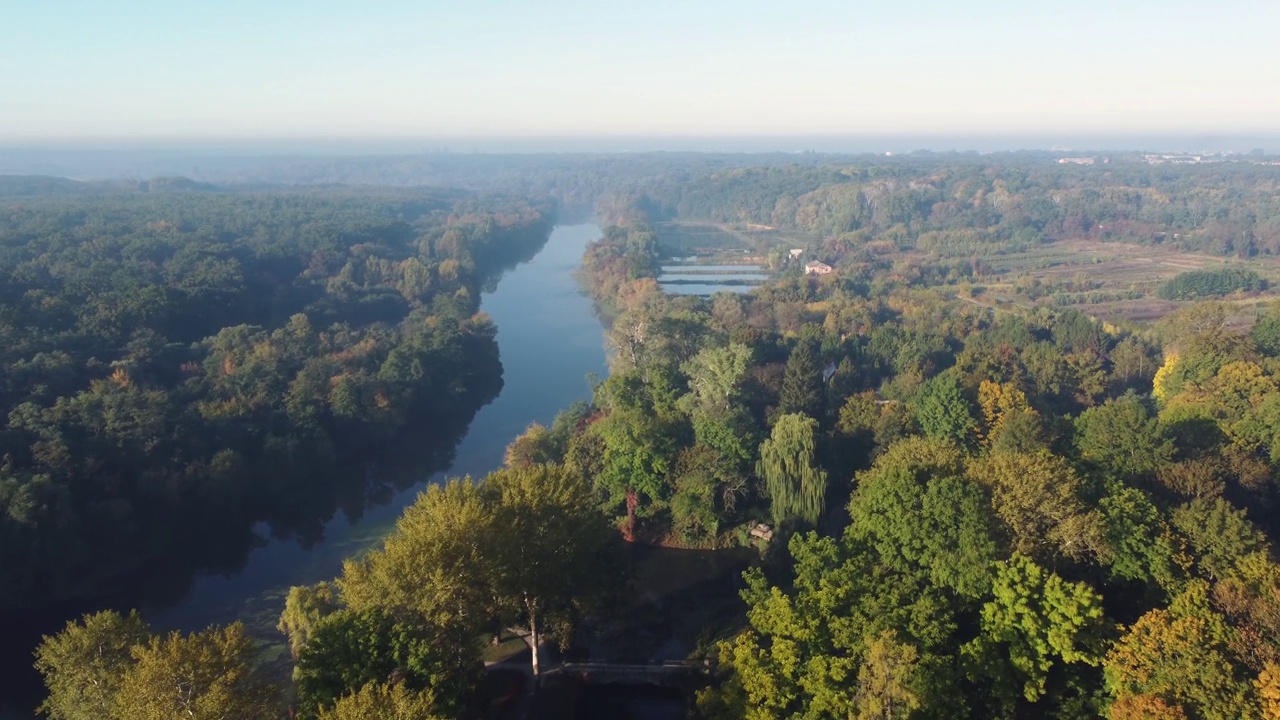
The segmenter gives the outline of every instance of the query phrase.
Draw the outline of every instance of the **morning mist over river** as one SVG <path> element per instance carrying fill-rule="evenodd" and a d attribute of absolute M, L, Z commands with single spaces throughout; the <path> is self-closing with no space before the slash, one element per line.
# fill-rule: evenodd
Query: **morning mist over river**
<path fill-rule="evenodd" d="M 388 504 L 368 508 L 354 524 L 340 512 L 326 526 L 322 541 L 306 549 L 293 539 L 271 540 L 252 552 L 240 573 L 196 578 L 183 601 L 171 608 L 152 612 L 151 619 L 157 627 L 191 630 L 242 619 L 258 630 L 273 628 L 289 587 L 331 579 L 340 573 L 342 561 L 377 543 L 428 482 L 439 482 L 446 477 L 469 475 L 477 478 L 501 466 L 506 445 L 533 421 L 549 424 L 559 411 L 590 396 L 589 373 L 603 377 L 607 373 L 602 329 L 589 298 L 582 293 L 574 275 L 587 244 L 601 236 L 600 228 L 593 224 L 555 226 L 544 248 L 531 260 L 503 274 L 495 290 L 484 295 L 480 306 L 497 328 L 504 383 L 499 397 L 476 414 L 450 468 L 396 494 Z"/>

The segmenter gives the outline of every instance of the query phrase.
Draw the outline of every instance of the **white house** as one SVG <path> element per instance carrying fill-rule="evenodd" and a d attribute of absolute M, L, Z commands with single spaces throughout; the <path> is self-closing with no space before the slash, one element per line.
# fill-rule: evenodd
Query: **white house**
<path fill-rule="evenodd" d="M 805 266 L 805 275 L 824 275 L 829 274 L 834 271 L 831 266 L 819 261 L 810 261 Z"/>

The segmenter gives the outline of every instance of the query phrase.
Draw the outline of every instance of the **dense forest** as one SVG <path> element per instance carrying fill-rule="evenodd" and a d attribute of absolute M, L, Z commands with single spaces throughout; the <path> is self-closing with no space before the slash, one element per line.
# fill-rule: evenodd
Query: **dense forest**
<path fill-rule="evenodd" d="M 493 326 L 477 312 L 481 287 L 545 243 L 551 210 L 519 200 L 446 191 L 221 191 L 180 180 L 157 180 L 127 188 L 92 186 L 48 179 L 7 178 L 0 185 L 0 468 L 0 610 L 13 637 L 27 636 L 71 608 L 161 602 L 181 595 L 194 572 L 235 569 L 258 542 L 254 527 L 265 520 L 275 536 L 311 541 L 337 509 L 357 517 L 364 505 L 445 465 L 475 411 L 497 395 L 502 383 Z"/>
<path fill-rule="evenodd" d="M 500 471 L 427 489 L 377 550 L 348 562 L 334 581 L 291 591 L 279 624 L 295 657 L 292 690 L 257 674 L 241 626 L 157 637 L 133 615 L 90 615 L 43 641 L 36 656 L 50 692 L 43 710 L 52 718 L 143 717 L 173 709 L 165 684 L 196 678 L 181 711 L 207 718 L 199 703 L 220 702 L 245 717 L 276 717 L 288 698 L 300 718 L 484 717 L 495 711 L 481 662 L 484 641 L 516 628 L 531 644 L 531 673 L 541 677 L 540 640 L 581 647 L 629 601 L 617 540 L 691 548 L 758 547 L 761 559 L 744 574 L 740 605 L 709 620 L 692 660 L 709 670 L 688 711 L 704 718 L 1076 718 L 1222 720 L 1280 718 L 1280 570 L 1273 547 L 1280 524 L 1280 304 L 1256 313 L 1236 302 L 1187 302 L 1154 324 L 1110 323 L 1069 308 L 984 306 L 956 294 L 955 277 L 981 275 L 981 259 L 1066 236 L 1249 258 L 1280 253 L 1275 170 L 1252 164 L 1063 166 L 1042 158 L 923 158 L 832 164 L 817 160 L 734 169 L 648 156 L 607 182 L 585 161 L 574 191 L 596 193 L 599 216 L 612 223 L 582 257 L 582 283 L 606 318 L 611 370 L 586 401 L 513 439 Z M 777 265 L 773 281 L 746 294 L 666 295 L 655 281 L 664 258 L 657 223 L 674 219 L 763 224 L 813 236 L 807 252 L 835 265 L 832 275 L 804 276 L 795 264 Z M 1226 270 L 1179 276 L 1168 291 L 1181 299 L 1267 289 L 1261 275 Z M 917 253 L 910 273 L 888 251 Z M 519 180 L 521 188 L 549 182 L 554 173 Z"/>
<path fill-rule="evenodd" d="M 183 173 L 204 181 L 250 183 L 339 183 L 394 186 L 430 184 L 553 198 L 567 217 L 597 217 L 610 225 L 675 218 L 758 224 L 813 232 L 834 249 L 872 239 L 950 256 L 968 258 L 1054 238 L 1087 237 L 1200 250 L 1221 255 L 1280 254 L 1280 202 L 1274 158 L 1237 158 L 1199 164 L 1149 164 L 1143 154 L 1132 152 L 1091 153 L 1099 162 L 1085 166 L 1058 163 L 1061 153 L 1015 152 L 985 154 L 920 152 L 894 156 L 805 153 L 737 154 L 658 152 L 621 154 L 432 154 L 356 157 L 203 158 L 196 168 L 183 165 Z M 158 163 L 151 175 L 173 171 Z"/>
<path fill-rule="evenodd" d="M 1273 560 L 1280 430 L 1271 408 L 1280 396 L 1276 307 L 1243 334 L 1233 305 L 1195 304 L 1149 328 L 1116 329 L 1073 311 L 994 312 L 950 299 L 944 293 L 850 272 L 822 279 L 787 278 L 747 296 L 673 297 L 651 290 L 642 256 L 648 229 L 613 230 L 586 257 L 591 288 L 634 301 L 613 322 L 614 368 L 581 422 L 548 432 L 534 428 L 514 445 L 518 457 L 560 462 L 594 476 L 609 509 L 634 536 L 712 546 L 748 542 L 751 523 L 764 518 L 792 539 L 761 569 L 748 574 L 746 625 L 709 652 L 723 671 L 723 683 L 698 696 L 706 717 L 1003 717 L 1222 718 L 1273 717 L 1279 656 L 1280 575 Z"/>

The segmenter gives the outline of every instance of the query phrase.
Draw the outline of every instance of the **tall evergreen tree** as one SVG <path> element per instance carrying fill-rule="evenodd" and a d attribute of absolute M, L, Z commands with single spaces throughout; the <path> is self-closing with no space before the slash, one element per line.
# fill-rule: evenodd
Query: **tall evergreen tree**
<path fill-rule="evenodd" d="M 792 351 L 786 363 L 778 410 L 780 414 L 803 413 L 812 418 L 821 417 L 824 409 L 824 397 L 822 375 L 822 369 L 819 358 L 811 341 L 801 340 Z"/>

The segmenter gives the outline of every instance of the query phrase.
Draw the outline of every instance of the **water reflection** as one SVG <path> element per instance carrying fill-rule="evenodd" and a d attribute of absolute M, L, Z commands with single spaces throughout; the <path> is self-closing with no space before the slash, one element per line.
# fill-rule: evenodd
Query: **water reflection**
<path fill-rule="evenodd" d="M 505 274 L 493 292 L 484 296 L 481 309 L 489 314 L 497 328 L 503 371 L 503 389 L 494 402 L 479 410 L 464 437 L 449 456 L 393 486 L 382 485 L 377 495 L 384 505 L 364 508 L 359 516 L 338 515 L 324 524 L 320 541 L 307 548 L 288 540 L 272 540 L 254 551 L 235 575 L 198 577 L 183 603 L 151 614 L 150 620 L 159 628 L 196 629 L 241 619 L 255 632 L 274 642 L 279 641 L 274 626 L 289 587 L 335 577 L 340 570 L 342 560 L 378 543 L 427 482 L 436 482 L 448 475 L 482 475 L 500 466 L 506 444 L 533 421 L 549 423 L 558 411 L 590 395 L 586 375 L 606 373 L 602 331 L 589 300 L 582 295 L 573 276 L 586 244 L 602 234 L 596 225 L 557 226 L 539 255 Z M 404 445 L 421 443 L 423 436 L 405 438 Z"/>
<path fill-rule="evenodd" d="M 746 284 L 700 283 L 658 283 L 662 290 L 667 293 L 677 295 L 692 295 L 709 296 L 718 292 L 743 293 L 751 292 L 760 283 Z"/>

